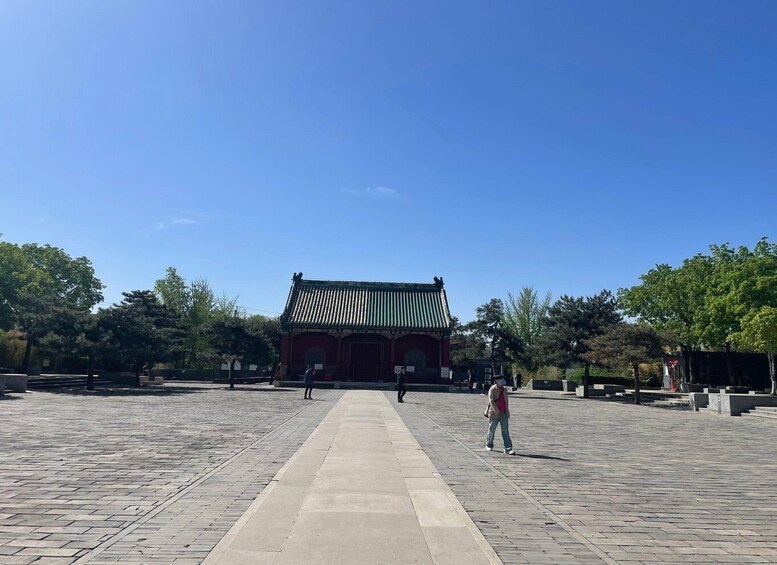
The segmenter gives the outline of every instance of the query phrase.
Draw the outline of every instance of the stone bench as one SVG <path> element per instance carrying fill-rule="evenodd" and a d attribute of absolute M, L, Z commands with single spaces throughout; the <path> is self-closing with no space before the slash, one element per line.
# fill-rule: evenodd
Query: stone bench
<path fill-rule="evenodd" d="M 693 392 L 689 394 L 689 403 L 691 410 L 699 411 L 699 409 L 708 407 L 709 401 L 710 393 Z"/>
<path fill-rule="evenodd" d="M 148 376 L 140 376 L 140 386 L 160 386 L 164 385 L 164 380 L 161 376 L 156 376 L 153 380 Z"/>
<path fill-rule="evenodd" d="M 5 379 L 5 385 L 10 391 L 17 392 L 27 392 L 28 382 L 28 375 L 18 374 L 6 374 L 1 376 Z"/>
<path fill-rule="evenodd" d="M 562 380 L 562 390 L 566 392 L 575 392 L 577 387 L 579 386 L 578 382 L 573 380 Z"/>

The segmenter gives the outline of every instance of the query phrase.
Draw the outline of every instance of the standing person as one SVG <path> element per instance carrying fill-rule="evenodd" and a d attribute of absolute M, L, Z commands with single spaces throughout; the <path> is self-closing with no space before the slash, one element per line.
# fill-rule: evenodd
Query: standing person
<path fill-rule="evenodd" d="M 312 399 L 313 377 L 315 372 L 313 368 L 308 364 L 304 376 L 305 394 L 304 399 Z"/>
<path fill-rule="evenodd" d="M 405 382 L 406 378 L 406 367 L 402 366 L 400 370 L 397 374 L 396 382 L 397 392 L 398 393 L 397 398 L 398 402 L 400 403 L 404 402 L 403 399 L 406 393 L 406 386 Z"/>
<path fill-rule="evenodd" d="M 473 391 L 474 381 L 474 377 L 472 369 L 471 368 L 467 370 L 468 389 L 471 394 Z"/>
<path fill-rule="evenodd" d="M 508 391 L 505 386 L 506 382 L 504 378 L 499 377 L 490 389 L 488 394 L 489 400 L 489 404 L 486 413 L 489 419 L 489 425 L 486 440 L 486 451 L 493 451 L 494 443 L 494 437 L 497 425 L 500 425 L 504 447 L 504 453 L 510 455 L 515 454 L 509 432 L 509 410 Z"/>
<path fill-rule="evenodd" d="M 522 387 L 522 384 L 523 378 L 522 374 L 519 370 L 516 375 L 513 390 L 517 390 L 517 389 Z"/>

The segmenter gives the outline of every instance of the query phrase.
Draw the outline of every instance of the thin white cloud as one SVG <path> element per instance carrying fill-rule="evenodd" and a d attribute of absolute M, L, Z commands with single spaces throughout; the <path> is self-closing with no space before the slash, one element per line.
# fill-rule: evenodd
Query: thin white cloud
<path fill-rule="evenodd" d="M 176 225 L 188 225 L 195 224 L 196 220 L 193 219 L 188 217 L 175 217 L 177 218 L 173 218 L 172 223 Z"/>
<path fill-rule="evenodd" d="M 370 195 L 378 197 L 397 198 L 398 194 L 396 190 L 386 187 L 379 186 L 377 187 L 367 187 L 366 192 Z"/>
<path fill-rule="evenodd" d="M 344 188 L 340 189 L 345 193 L 357 197 L 362 197 L 395 199 L 399 199 L 399 193 L 394 189 L 377 185 L 376 187 L 368 187 L 362 190 L 357 190 L 349 188 Z"/>
<path fill-rule="evenodd" d="M 165 229 L 166 226 L 165 223 L 160 221 L 161 222 L 157 222 L 156 228 L 157 230 L 161 230 Z"/>

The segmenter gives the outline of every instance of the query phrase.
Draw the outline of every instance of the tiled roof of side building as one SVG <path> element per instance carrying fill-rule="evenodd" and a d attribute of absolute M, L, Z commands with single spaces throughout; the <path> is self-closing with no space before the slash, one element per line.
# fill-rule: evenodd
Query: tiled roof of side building
<path fill-rule="evenodd" d="M 281 320 L 285 327 L 309 328 L 370 329 L 397 329 L 446 330 L 450 328 L 451 318 L 442 279 L 436 279 L 433 284 L 339 281 L 304 280 L 296 275 Z"/>

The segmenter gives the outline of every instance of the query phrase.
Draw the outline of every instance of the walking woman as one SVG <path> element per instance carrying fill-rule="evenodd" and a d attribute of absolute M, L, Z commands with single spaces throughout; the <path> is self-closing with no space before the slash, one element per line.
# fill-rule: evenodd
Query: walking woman
<path fill-rule="evenodd" d="M 488 391 L 489 403 L 486 413 L 489 419 L 489 425 L 486 440 L 486 451 L 493 451 L 494 443 L 494 438 L 497 425 L 501 427 L 501 432 L 504 445 L 504 453 L 510 455 L 515 454 L 509 432 L 509 409 L 508 392 L 505 379 L 500 377 Z"/>

